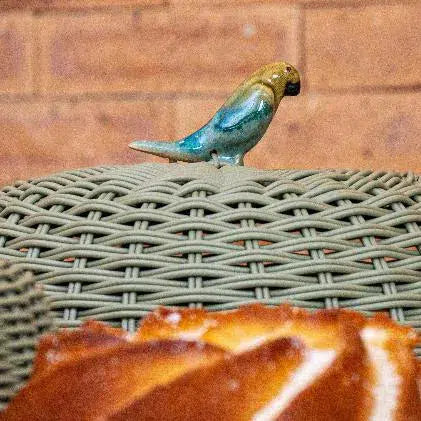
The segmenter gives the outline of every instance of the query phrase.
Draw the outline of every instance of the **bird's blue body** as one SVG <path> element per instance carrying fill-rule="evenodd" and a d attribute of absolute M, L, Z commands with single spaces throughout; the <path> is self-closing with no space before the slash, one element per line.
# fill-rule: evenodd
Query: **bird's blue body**
<path fill-rule="evenodd" d="M 286 88 L 288 82 L 287 77 L 291 72 L 285 73 L 285 66 L 288 70 L 293 68 L 282 62 L 267 66 L 254 74 L 251 78 L 243 83 L 217 112 L 207 124 L 192 134 L 178 141 L 168 142 L 135 141 L 130 145 L 132 148 L 148 152 L 174 160 L 178 160 L 190 162 L 209 161 L 216 157 L 221 164 L 242 165 L 245 153 L 258 143 L 267 129 L 283 96 L 288 95 Z M 298 86 L 292 95 L 296 95 L 299 91 L 299 78 L 294 68 L 295 86 Z"/>
<path fill-rule="evenodd" d="M 211 153 L 216 153 L 220 162 L 228 164 L 242 164 L 244 153 L 251 149 L 260 139 L 271 122 L 274 112 L 273 93 L 264 85 L 255 85 L 245 92 L 245 98 L 228 105 L 224 105 L 205 126 L 194 133 L 177 142 L 180 151 L 189 155 L 196 161 L 207 161 L 212 159 Z"/>

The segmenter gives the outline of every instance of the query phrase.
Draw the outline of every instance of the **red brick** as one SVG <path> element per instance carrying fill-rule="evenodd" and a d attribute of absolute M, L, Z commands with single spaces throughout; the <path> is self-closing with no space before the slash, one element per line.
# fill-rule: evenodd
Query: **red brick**
<path fill-rule="evenodd" d="M 174 137 L 173 121 L 174 123 L 173 103 L 164 101 L 139 101 L 103 102 L 98 101 L 73 104 L 59 102 L 24 104 L 0 104 L 0 185 L 17 178 L 23 179 L 65 169 L 114 163 L 126 164 L 147 161 L 162 161 L 162 159 L 131 150 L 127 146 L 133 139 L 170 139 Z"/>
<path fill-rule="evenodd" d="M 180 99 L 176 102 L 175 111 L 175 134 L 177 138 L 181 138 L 198 129 L 208 122 L 225 101 L 224 96 L 219 99 L 206 99 L 188 98 Z"/>
<path fill-rule="evenodd" d="M 250 153 L 246 160 L 246 165 L 262 168 L 356 168 L 406 170 L 421 171 L 421 144 L 418 137 L 421 132 L 421 107 L 415 108 L 414 104 L 421 102 L 421 92 L 412 94 L 334 95 L 330 96 L 313 94 L 283 99 L 272 124 L 264 138 Z M 177 137 L 182 137 L 206 123 L 224 100 L 180 100 L 177 106 Z"/>
<path fill-rule="evenodd" d="M 421 3 L 410 5 L 403 4 L 394 6 L 380 5 L 356 8 L 307 10 L 306 19 L 306 42 L 308 78 L 310 88 L 324 91 L 339 88 L 354 88 L 362 90 L 370 86 L 386 86 L 417 85 L 421 84 L 421 27 L 420 23 Z"/>
<path fill-rule="evenodd" d="M 151 92 L 226 92 L 257 68 L 266 63 L 281 59 L 297 62 L 297 33 L 298 11 L 292 8 L 275 5 L 251 5 L 247 7 L 233 7 L 192 9 L 186 8 L 149 9 L 135 13 L 124 11 L 112 13 L 43 16 L 39 23 L 41 46 L 41 64 L 42 86 L 44 92 L 64 93 L 128 91 Z"/>
<path fill-rule="evenodd" d="M 6 14 L 0 15 L 0 93 L 28 93 L 32 90 L 33 58 L 32 21 L 29 15 L 24 13 L 20 14 Z"/>

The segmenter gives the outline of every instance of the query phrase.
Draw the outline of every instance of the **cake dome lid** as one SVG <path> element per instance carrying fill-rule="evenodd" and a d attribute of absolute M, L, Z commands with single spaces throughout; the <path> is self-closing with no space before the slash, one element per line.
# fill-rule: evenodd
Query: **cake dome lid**
<path fill-rule="evenodd" d="M 411 173 L 376 172 L 347 170 L 290 170 L 268 171 L 242 167 L 215 168 L 212 164 L 152 164 L 90 168 L 63 172 L 23 182 L 4 188 L 0 193 L 0 258 L 7 259 L 23 269 L 31 270 L 49 298 L 57 326 L 75 327 L 90 317 L 132 330 L 145 314 L 160 305 L 202 307 L 212 310 L 232 309 L 242 304 L 258 301 L 268 304 L 288 303 L 312 309 L 336 307 L 353 309 L 365 312 L 386 311 L 398 322 L 421 328 L 421 293 L 419 285 L 421 262 L 419 233 L 421 186 L 417 177 Z"/>

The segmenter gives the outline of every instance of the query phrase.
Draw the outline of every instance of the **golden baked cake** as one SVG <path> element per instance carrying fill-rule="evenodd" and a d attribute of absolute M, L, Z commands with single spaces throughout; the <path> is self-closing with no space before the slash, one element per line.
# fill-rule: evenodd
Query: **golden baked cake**
<path fill-rule="evenodd" d="M 233 311 L 213 313 L 195 309 L 160 309 L 145 318 L 136 334 L 131 335 L 98 322 L 88 322 L 76 331 L 64 331 L 46 336 L 41 340 L 32 377 L 0 417 L 1 421 L 34 420 L 52 421 L 63 420 L 129 421 L 140 420 L 220 420 L 241 421 L 292 420 L 303 421 L 320 420 L 421 421 L 420 367 L 412 351 L 417 339 L 416 331 L 398 325 L 382 314 L 368 319 L 355 312 L 343 310 L 325 310 L 312 313 L 288 306 L 272 307 L 249 305 Z"/>

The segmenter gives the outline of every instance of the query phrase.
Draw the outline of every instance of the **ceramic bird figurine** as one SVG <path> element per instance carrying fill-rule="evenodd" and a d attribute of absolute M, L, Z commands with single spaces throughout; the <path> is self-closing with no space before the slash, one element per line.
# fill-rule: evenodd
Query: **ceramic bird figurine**
<path fill-rule="evenodd" d="M 272 120 L 280 102 L 284 96 L 296 96 L 300 91 L 300 79 L 299 74 L 293 66 L 284 62 L 277 62 L 263 67 L 251 75 L 249 79 L 245 80 L 222 106 L 208 123 L 195 132 L 180 140 L 172 142 L 140 141 L 134 141 L 129 146 L 134 149 L 146 152 L 167 158 L 171 161 L 181 161 L 192 162 L 217 160 L 220 164 L 243 165 L 244 155 L 259 142 Z"/>

